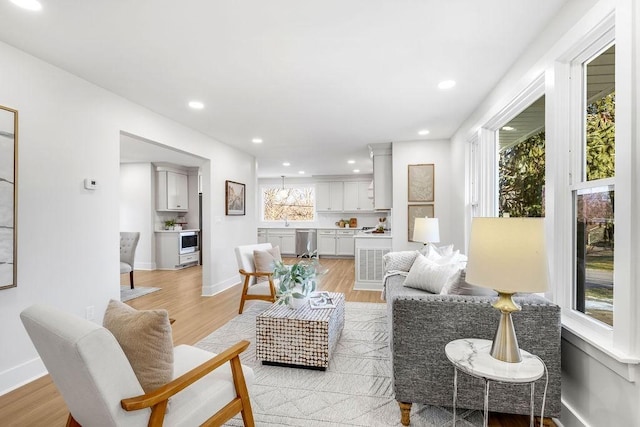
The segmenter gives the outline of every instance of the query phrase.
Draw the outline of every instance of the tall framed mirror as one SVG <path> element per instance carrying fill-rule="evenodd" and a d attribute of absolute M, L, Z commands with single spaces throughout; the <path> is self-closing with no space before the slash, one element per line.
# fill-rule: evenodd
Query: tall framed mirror
<path fill-rule="evenodd" d="M 17 253 L 16 242 L 17 216 L 17 165 L 18 143 L 18 111 L 0 105 L 0 290 L 17 286 L 17 269 L 16 257 Z"/>

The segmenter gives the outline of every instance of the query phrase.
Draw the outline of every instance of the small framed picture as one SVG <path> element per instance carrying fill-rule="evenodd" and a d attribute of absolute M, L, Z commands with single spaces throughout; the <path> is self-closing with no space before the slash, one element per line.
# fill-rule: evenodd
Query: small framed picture
<path fill-rule="evenodd" d="M 408 205 L 408 241 L 412 242 L 413 240 L 414 223 L 416 218 L 423 218 L 425 217 L 434 218 L 434 204 L 424 204 L 422 205 Z"/>
<path fill-rule="evenodd" d="M 434 164 L 416 164 L 414 165 L 408 165 L 408 202 L 434 202 Z"/>
<path fill-rule="evenodd" d="M 225 182 L 225 214 L 229 216 L 232 215 L 245 215 L 245 184 L 227 180 Z"/>

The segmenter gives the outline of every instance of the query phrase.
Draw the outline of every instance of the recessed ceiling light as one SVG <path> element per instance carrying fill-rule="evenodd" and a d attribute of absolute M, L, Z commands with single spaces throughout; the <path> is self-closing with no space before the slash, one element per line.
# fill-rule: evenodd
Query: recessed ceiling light
<path fill-rule="evenodd" d="M 508 131 L 512 131 L 516 129 L 510 126 L 505 126 L 501 128 L 503 129 L 502 130 Z"/>
<path fill-rule="evenodd" d="M 355 160 L 348 160 L 347 163 L 350 164 L 354 164 L 355 162 Z"/>
<path fill-rule="evenodd" d="M 204 108 L 204 104 L 202 102 L 198 101 L 190 101 L 188 104 L 190 108 L 195 109 L 202 109 Z"/>
<path fill-rule="evenodd" d="M 290 163 L 288 162 L 283 162 L 282 165 L 285 166 L 290 166 Z"/>
<path fill-rule="evenodd" d="M 11 0 L 11 2 L 20 7 L 31 11 L 38 11 L 42 9 L 42 6 L 40 2 L 36 0 Z"/>
<path fill-rule="evenodd" d="M 453 88 L 456 84 L 457 83 L 453 80 L 444 80 L 438 84 L 438 88 L 441 89 L 448 89 Z"/>
<path fill-rule="evenodd" d="M 252 143 L 259 144 L 263 143 L 263 140 L 260 138 L 253 138 L 252 141 Z"/>
<path fill-rule="evenodd" d="M 301 171 L 303 170 L 297 172 L 300 174 L 305 174 L 305 171 Z"/>
<path fill-rule="evenodd" d="M 431 132 L 430 131 L 425 129 L 418 131 L 418 134 L 422 136 L 427 135 Z"/>
<path fill-rule="evenodd" d="M 354 169 L 353 171 L 354 173 L 358 173 L 361 171 L 358 169 Z"/>

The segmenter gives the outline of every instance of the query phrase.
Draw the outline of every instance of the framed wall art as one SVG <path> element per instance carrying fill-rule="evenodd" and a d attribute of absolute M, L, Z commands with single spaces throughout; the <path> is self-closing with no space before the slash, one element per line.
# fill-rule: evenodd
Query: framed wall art
<path fill-rule="evenodd" d="M 408 205 L 408 241 L 413 242 L 413 235 L 415 219 L 423 217 L 435 218 L 434 213 L 434 204 L 424 204 L 422 205 Z"/>
<path fill-rule="evenodd" d="M 17 162 L 18 140 L 18 111 L 0 105 L 0 290 L 17 286 L 17 265 L 16 261 L 17 247 L 16 240 L 17 218 Z"/>
<path fill-rule="evenodd" d="M 434 164 L 417 164 L 415 165 L 408 165 L 408 202 L 434 202 Z"/>
<path fill-rule="evenodd" d="M 245 215 L 245 202 L 246 198 L 245 193 L 245 184 L 227 180 L 225 183 L 225 215 Z"/>

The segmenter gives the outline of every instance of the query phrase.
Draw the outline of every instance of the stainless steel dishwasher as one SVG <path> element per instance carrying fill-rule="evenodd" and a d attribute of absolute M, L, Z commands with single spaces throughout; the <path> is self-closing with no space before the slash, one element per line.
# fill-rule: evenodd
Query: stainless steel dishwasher
<path fill-rule="evenodd" d="M 308 256 L 317 250 L 317 234 L 315 229 L 296 229 L 296 256 Z"/>

